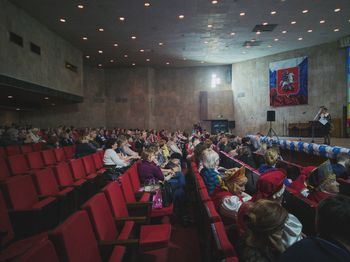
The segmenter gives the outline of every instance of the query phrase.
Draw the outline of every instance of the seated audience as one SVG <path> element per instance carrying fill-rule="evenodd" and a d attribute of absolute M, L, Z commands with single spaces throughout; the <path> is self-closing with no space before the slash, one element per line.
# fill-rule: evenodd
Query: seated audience
<path fill-rule="evenodd" d="M 146 184 L 153 180 L 153 181 L 157 182 L 162 181 L 164 180 L 164 176 L 161 169 L 155 163 L 155 152 L 151 149 L 145 149 L 141 154 L 142 163 L 138 166 L 138 170 L 139 176 L 141 183 Z"/>
<path fill-rule="evenodd" d="M 301 169 L 301 172 L 299 176 L 293 181 L 289 187 L 290 188 L 297 194 L 299 194 L 303 197 L 307 197 L 309 194 L 309 190 L 308 190 L 306 181 L 310 175 L 312 171 L 316 169 L 318 167 L 314 166 L 309 166 Z"/>
<path fill-rule="evenodd" d="M 76 158 L 83 157 L 83 156 L 95 153 L 97 151 L 95 147 L 89 143 L 88 137 L 84 136 L 86 137 L 80 138 L 78 139 L 76 149 L 75 156 Z"/>
<path fill-rule="evenodd" d="M 350 197 L 339 195 L 337 196 L 330 197 L 320 202 L 317 209 L 316 223 L 317 225 L 318 236 L 310 237 L 304 239 L 296 243 L 286 250 L 280 258 L 279 262 L 308 262 L 312 261 L 319 262 L 346 262 L 350 261 L 350 228 L 349 224 L 350 218 Z"/>
<path fill-rule="evenodd" d="M 258 170 L 259 172 L 259 173 L 263 174 L 264 173 L 272 170 L 276 168 L 276 164 L 278 160 L 279 156 L 278 152 L 273 148 L 269 148 L 265 153 L 264 157 L 265 161 L 265 163 L 260 166 Z"/>
<path fill-rule="evenodd" d="M 131 164 L 129 162 L 124 160 L 117 154 L 115 150 L 117 149 L 118 145 L 115 139 L 108 139 L 106 143 L 106 147 L 107 149 L 105 151 L 103 160 L 105 168 L 106 167 L 114 167 L 118 170 L 123 170 Z"/>
<path fill-rule="evenodd" d="M 335 173 L 337 178 L 342 178 L 346 179 L 349 177 L 350 173 L 350 156 L 346 153 L 341 153 L 337 155 L 337 163 L 332 165 L 333 172 Z"/>
<path fill-rule="evenodd" d="M 329 160 L 327 160 L 316 169 L 312 171 L 310 175 L 306 181 L 308 189 L 309 189 L 309 193 L 307 197 L 308 199 L 318 203 L 322 200 L 338 193 L 339 193 L 339 184 L 336 180 L 336 175 L 334 174 Z"/>
<path fill-rule="evenodd" d="M 245 186 L 248 180 L 245 175 L 245 170 L 244 166 L 240 168 L 234 168 L 226 170 L 222 178 L 222 183 L 221 187 L 215 188 L 212 198 L 216 208 L 222 216 L 229 218 L 236 218 L 239 209 L 242 204 L 250 200 L 251 196 L 244 192 L 245 190 Z"/>
<path fill-rule="evenodd" d="M 202 158 L 203 168 L 200 172 L 200 174 L 203 178 L 205 184 L 208 191 L 209 196 L 213 195 L 214 189 L 218 186 L 220 186 L 220 174 L 218 170 L 219 164 L 219 155 L 212 149 L 206 149 L 203 151 Z"/>
<path fill-rule="evenodd" d="M 237 154 L 236 158 L 241 161 L 253 168 L 256 169 L 257 167 L 257 166 L 253 157 L 252 152 L 250 148 L 251 147 L 246 146 L 242 146 L 237 150 Z"/>
<path fill-rule="evenodd" d="M 249 205 L 244 218 L 244 222 L 247 228 L 242 250 L 239 259 L 242 262 L 272 262 L 277 261 L 280 256 L 286 249 L 282 241 L 283 236 L 284 226 L 288 218 L 288 212 L 279 204 L 277 202 L 264 199 L 258 201 Z"/>

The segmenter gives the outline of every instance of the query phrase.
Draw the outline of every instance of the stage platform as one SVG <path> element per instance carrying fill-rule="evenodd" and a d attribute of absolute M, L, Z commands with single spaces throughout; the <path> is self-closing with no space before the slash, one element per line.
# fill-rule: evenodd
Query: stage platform
<path fill-rule="evenodd" d="M 341 147 L 348 148 L 350 149 L 350 138 L 331 138 L 331 146 Z M 308 143 L 311 143 L 312 139 L 311 137 L 287 137 L 279 136 L 279 139 L 294 141 L 300 141 Z M 314 138 L 314 143 L 317 144 L 322 145 L 324 141 L 324 138 L 319 137 L 315 137 L 317 138 Z"/>

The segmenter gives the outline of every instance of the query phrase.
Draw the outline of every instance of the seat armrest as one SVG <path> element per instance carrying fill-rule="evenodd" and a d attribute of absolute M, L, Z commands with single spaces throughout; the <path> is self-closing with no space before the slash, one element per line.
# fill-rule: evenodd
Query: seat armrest
<path fill-rule="evenodd" d="M 112 246 L 121 245 L 131 247 L 138 247 L 139 245 L 139 239 L 128 239 L 124 240 L 120 240 L 104 241 L 99 241 L 98 243 L 100 247 Z"/>
<path fill-rule="evenodd" d="M 136 216 L 132 217 L 121 217 L 115 218 L 115 222 L 118 224 L 124 223 L 126 221 L 132 221 L 136 223 L 143 224 L 145 224 L 147 221 L 148 220 L 146 216 Z"/>

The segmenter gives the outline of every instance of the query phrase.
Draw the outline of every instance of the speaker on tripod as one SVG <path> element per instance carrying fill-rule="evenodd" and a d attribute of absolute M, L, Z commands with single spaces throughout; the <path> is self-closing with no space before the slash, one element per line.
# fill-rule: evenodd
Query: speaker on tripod
<path fill-rule="evenodd" d="M 269 130 L 267 134 L 268 137 L 272 137 L 274 136 L 279 140 L 277 133 L 275 131 L 272 127 L 272 122 L 275 122 L 275 111 L 271 110 L 268 110 L 267 113 L 267 120 L 270 124 L 270 126 Z"/>

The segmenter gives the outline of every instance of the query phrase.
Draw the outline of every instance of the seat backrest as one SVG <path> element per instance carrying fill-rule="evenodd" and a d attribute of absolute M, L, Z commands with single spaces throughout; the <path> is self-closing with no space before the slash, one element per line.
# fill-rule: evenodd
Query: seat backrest
<path fill-rule="evenodd" d="M 4 158 L 0 156 L 0 180 L 3 180 L 9 177 L 10 177 L 10 173 L 6 159 L 4 159 Z"/>
<path fill-rule="evenodd" d="M 82 159 L 84 167 L 86 174 L 96 173 L 96 169 L 91 155 L 87 155 L 87 156 L 82 157 Z"/>
<path fill-rule="evenodd" d="M 71 168 L 72 174 L 75 180 L 76 179 L 82 179 L 86 177 L 86 175 L 82 160 L 83 159 L 71 159 L 69 163 Z"/>
<path fill-rule="evenodd" d="M 33 151 L 41 151 L 43 147 L 43 143 L 39 142 L 40 143 L 36 143 L 32 144 Z"/>
<path fill-rule="evenodd" d="M 66 159 L 72 159 L 74 156 L 74 148 L 71 146 L 66 146 L 64 147 L 63 148 L 64 152 L 66 157 Z"/>
<path fill-rule="evenodd" d="M 33 152 L 26 154 L 27 160 L 28 158 L 29 167 L 32 169 L 40 169 L 45 167 L 41 154 L 39 151 L 35 151 L 37 152 Z"/>
<path fill-rule="evenodd" d="M 203 202 L 210 201 L 211 199 L 206 188 L 200 188 L 199 191 L 201 199 Z"/>
<path fill-rule="evenodd" d="M 59 262 L 59 259 L 53 244 L 52 243 L 52 242 L 47 239 L 43 239 L 43 240 L 34 245 L 21 256 L 17 259 L 16 258 L 16 262 L 48 262 L 46 261 L 55 262 Z"/>
<path fill-rule="evenodd" d="M 67 162 L 61 162 L 53 168 L 57 181 L 60 186 L 68 186 L 73 184 L 74 182 L 72 175 L 71 170 Z"/>
<path fill-rule="evenodd" d="M 21 151 L 19 145 L 10 145 L 6 146 L 6 152 L 8 156 L 16 155 L 21 154 Z"/>
<path fill-rule="evenodd" d="M 96 239 L 94 234 L 93 229 L 86 211 L 77 211 L 49 234 L 49 238 L 54 244 L 55 248 L 61 262 L 62 261 L 77 262 L 88 261 L 101 262 L 101 258 L 99 252 Z"/>
<path fill-rule="evenodd" d="M 97 153 L 95 153 L 91 155 L 94 162 L 96 168 L 99 169 L 103 167 L 103 162 L 100 157 L 99 154 L 100 153 L 95 152 Z"/>
<path fill-rule="evenodd" d="M 53 149 L 49 149 L 47 150 L 41 151 L 42 158 L 44 162 L 45 165 L 48 166 L 54 165 L 56 164 L 56 160 L 55 156 L 54 151 Z"/>
<path fill-rule="evenodd" d="M 59 162 L 57 163 L 61 162 L 66 161 L 66 157 L 64 151 L 64 149 L 62 148 L 55 148 L 54 151 L 55 156 L 56 160 L 56 162 Z"/>
<path fill-rule="evenodd" d="M 36 172 L 33 176 L 33 180 L 36 187 L 38 193 L 45 196 L 58 194 L 59 190 L 57 182 L 55 178 L 55 176 L 51 168 L 47 168 Z"/>
<path fill-rule="evenodd" d="M 214 203 L 211 201 L 207 201 L 204 205 L 204 206 L 206 210 L 207 216 L 210 222 L 216 222 L 221 221 L 221 218 L 217 211 L 216 211 Z"/>
<path fill-rule="evenodd" d="M 127 203 L 137 202 L 136 201 L 136 200 L 132 187 L 129 177 L 125 172 L 123 175 L 119 177 L 119 181 L 120 181 L 123 193 L 124 196 Z"/>
<path fill-rule="evenodd" d="M 20 148 L 22 154 L 24 154 L 28 153 L 33 152 L 33 149 L 32 144 L 23 144 L 25 145 L 21 145 Z"/>
<path fill-rule="evenodd" d="M 0 247 L 4 246 L 8 243 L 14 239 L 14 234 L 10 219 L 8 213 L 6 204 L 3 196 L 1 190 L 0 193 L 0 230 L 1 232 L 5 232 L 5 235 L 1 236 L 0 237 Z"/>
<path fill-rule="evenodd" d="M 1 146 L 0 149 L 0 157 L 7 157 L 7 153 L 6 152 L 5 147 Z"/>
<path fill-rule="evenodd" d="M 126 173 L 129 175 L 129 178 L 131 182 L 133 189 L 134 192 L 138 192 L 140 188 L 140 183 L 138 171 L 136 162 L 135 164 L 134 164 L 130 167 Z"/>
<path fill-rule="evenodd" d="M 222 259 L 229 257 L 237 257 L 236 252 L 229 240 L 226 233 L 225 228 L 222 222 L 220 221 L 221 222 L 216 222 L 211 224 L 212 234 L 214 240 L 215 256 L 219 262 L 221 258 Z"/>
<path fill-rule="evenodd" d="M 20 176 L 16 179 L 11 179 L 2 184 L 2 187 L 5 199 L 10 209 L 30 209 L 34 204 L 38 202 L 37 195 L 34 184 L 30 176 Z"/>
<path fill-rule="evenodd" d="M 102 191 L 105 195 L 111 209 L 114 218 L 121 217 L 128 217 L 129 215 L 126 204 L 120 185 L 116 182 L 110 182 L 106 187 L 102 189 Z"/>
<path fill-rule="evenodd" d="M 117 229 L 113 217 L 112 213 L 105 196 L 103 193 L 98 193 L 85 203 L 82 207 L 82 209 L 86 210 L 88 214 L 95 233 L 98 240 L 108 241 L 116 240 L 118 235 Z"/>
<path fill-rule="evenodd" d="M 28 162 L 25 156 L 25 155 L 20 155 L 9 156 L 8 158 L 9 166 L 10 166 L 11 172 L 13 175 L 17 175 L 26 173 L 29 171 L 29 167 Z"/>

